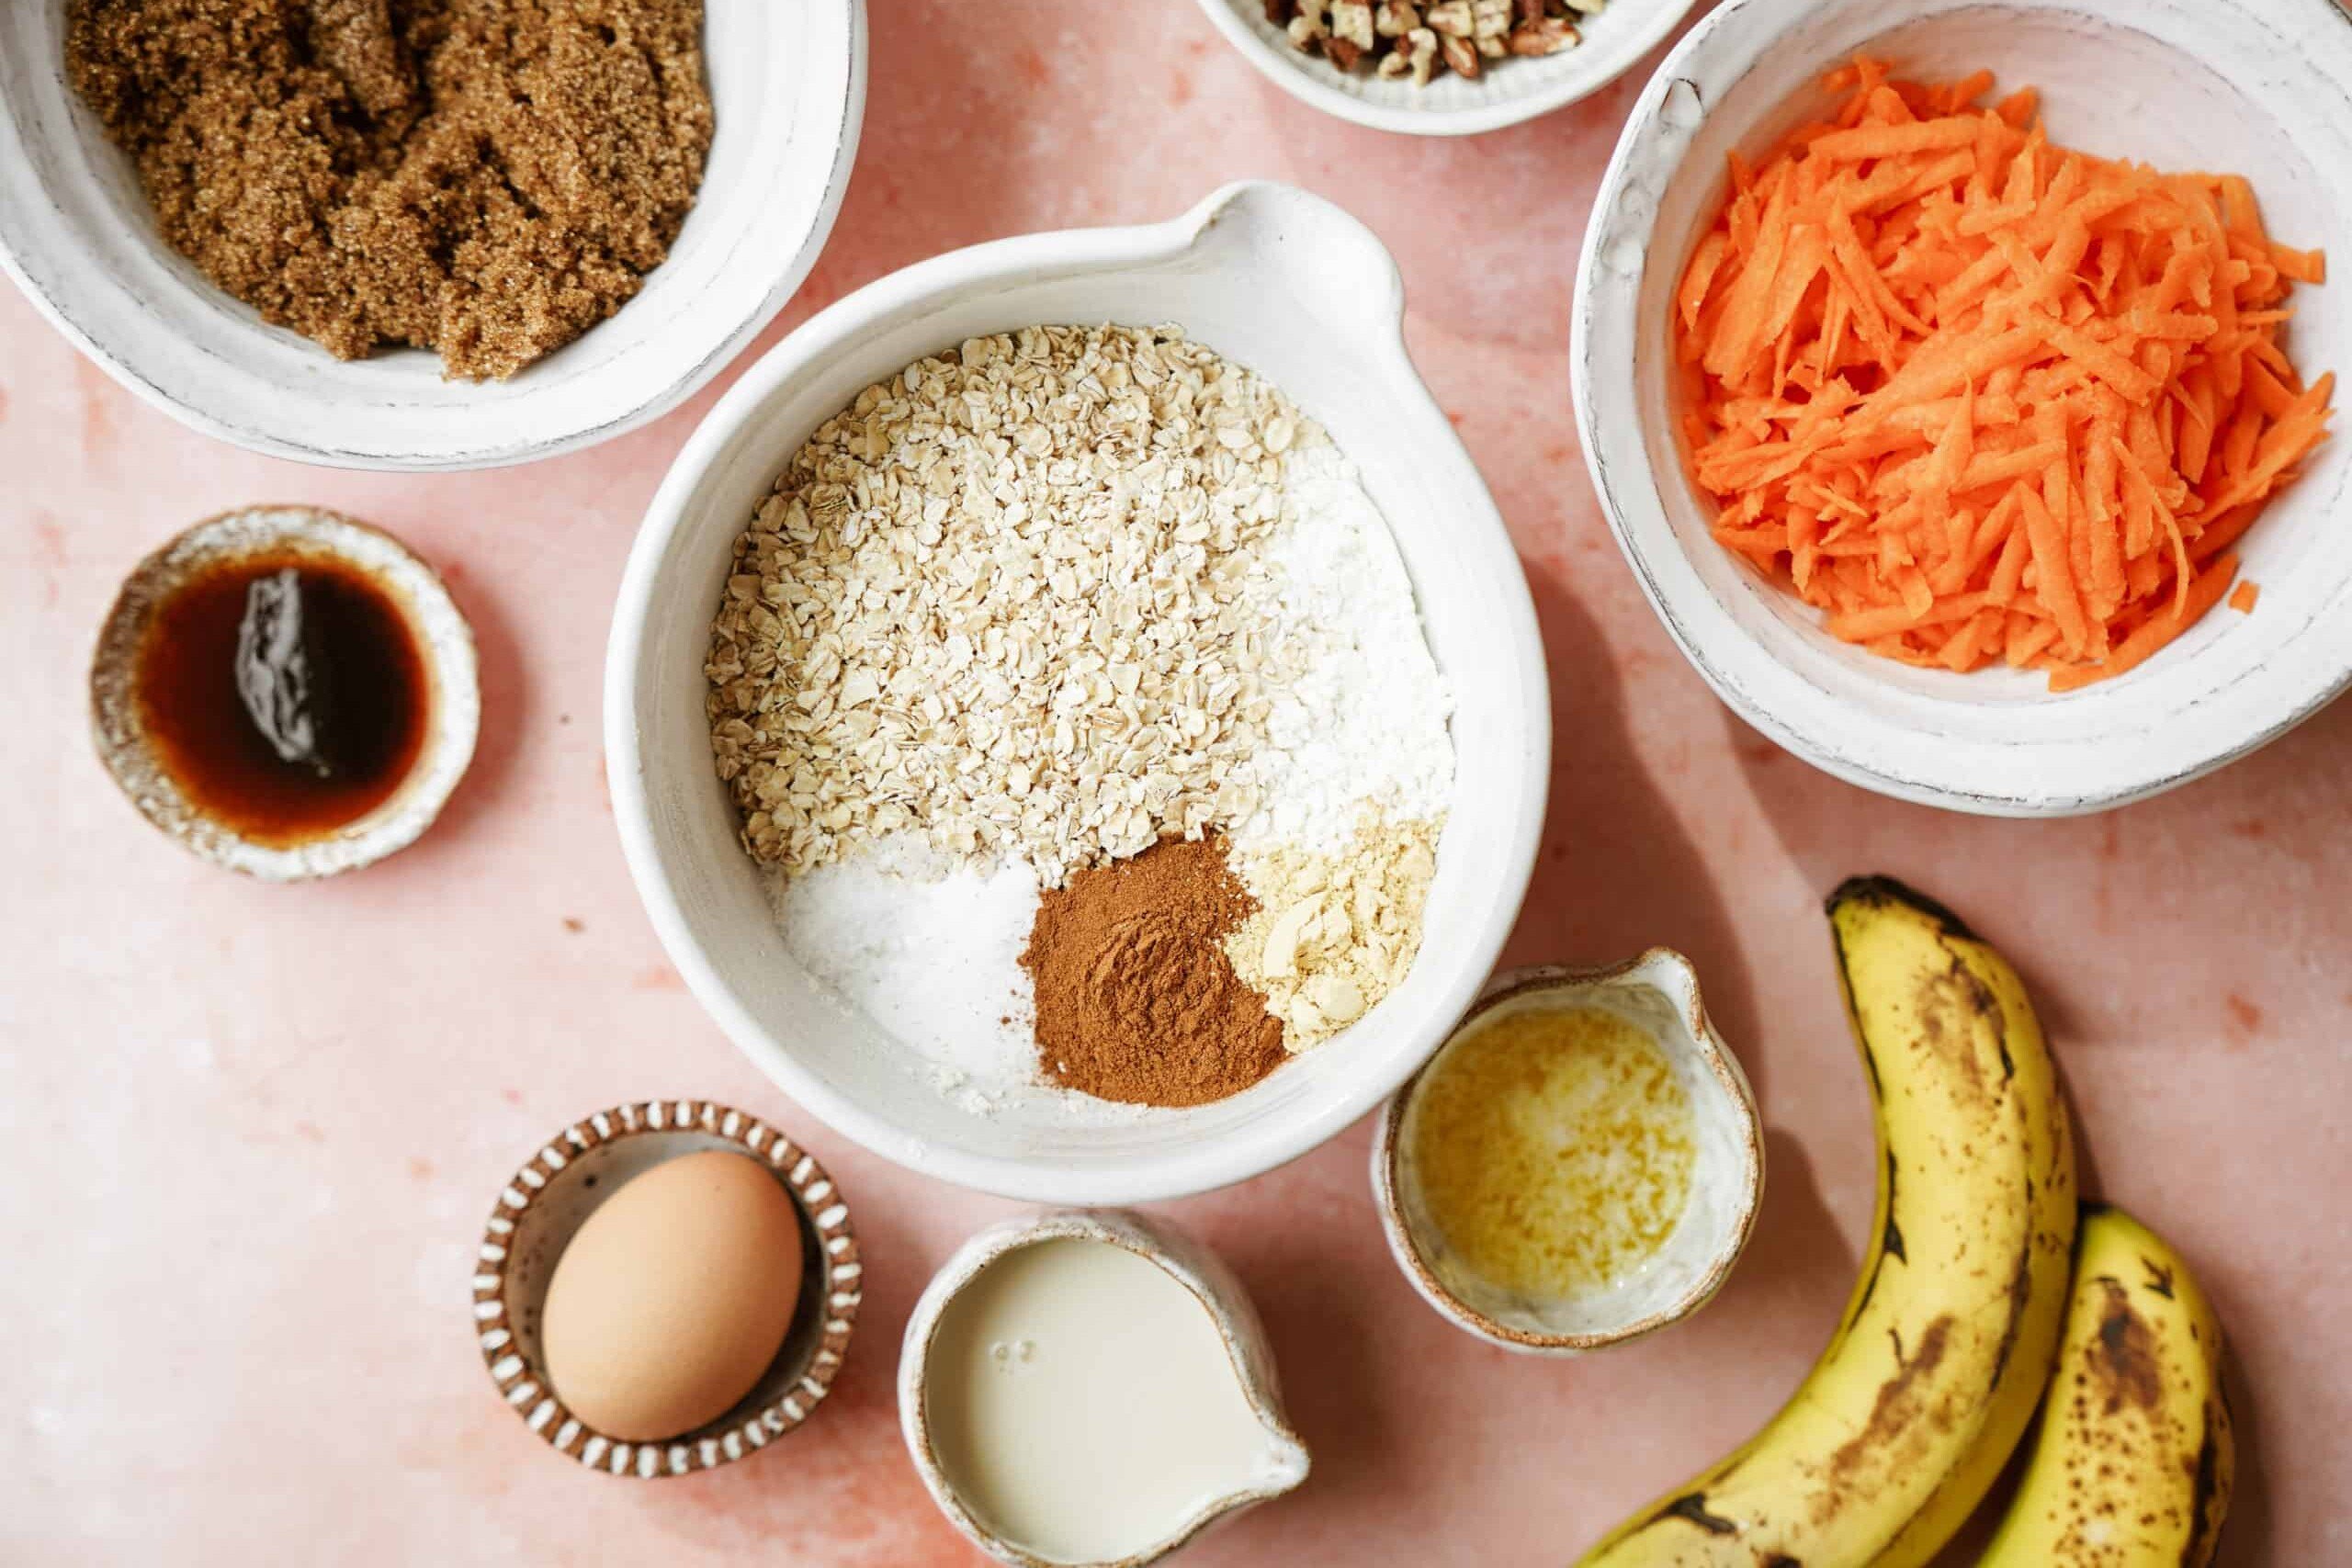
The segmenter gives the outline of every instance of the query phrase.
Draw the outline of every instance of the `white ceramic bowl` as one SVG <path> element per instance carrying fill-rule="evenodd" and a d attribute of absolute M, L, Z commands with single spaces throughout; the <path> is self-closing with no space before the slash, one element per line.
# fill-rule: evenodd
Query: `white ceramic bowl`
<path fill-rule="evenodd" d="M 1055 1568 L 1056 1562 L 1003 1536 L 965 1503 L 934 1449 L 930 1418 L 930 1354 L 946 1310 L 958 1295 L 1001 1258 L 1022 1248 L 1052 1240 L 1077 1239 L 1120 1247 L 1166 1270 L 1195 1296 L 1212 1317 L 1231 1360 L 1238 1387 L 1263 1429 L 1267 1454 L 1255 1484 L 1207 1502 L 1161 1540 L 1119 1560 L 1109 1568 L 1145 1568 L 1176 1554 L 1215 1526 L 1296 1489 L 1309 1474 L 1311 1456 L 1284 1413 L 1271 1343 L 1240 1282 L 1220 1258 L 1185 1233 L 1165 1221 L 1122 1209 L 1055 1212 L 1001 1222 L 972 1236 L 937 1270 L 910 1314 L 902 1340 L 897 1382 L 901 1432 L 919 1474 L 934 1501 L 961 1534 L 995 1561 L 1017 1568 Z"/>
<path fill-rule="evenodd" d="M 2352 442 L 2342 431 L 2324 443 L 2242 542 L 2243 575 L 2263 590 L 2251 615 L 2220 608 L 2136 671 L 2060 697 L 2039 674 L 1999 670 L 1968 675 L 1911 670 L 1830 638 L 1811 609 L 1738 563 L 1708 535 L 1713 508 L 1690 481 L 1670 388 L 1669 299 L 1687 256 L 1721 200 L 1729 150 L 1754 156 L 1827 103 L 1817 76 L 1859 50 L 1891 59 L 1909 76 L 1949 80 L 1985 66 L 2008 88 L 2038 85 L 2052 139 L 2098 153 L 2248 175 L 2277 238 L 2352 264 L 2352 21 L 2329 0 L 1736 0 L 1702 22 L 1667 61 L 1637 106 L 1598 198 L 1578 277 L 1574 367 L 1577 416 L 1589 467 L 1618 538 L 1645 592 L 1685 654 L 1736 712 L 1798 755 L 1850 782 L 1899 797 L 1994 816 L 2060 816 L 2105 808 L 2187 782 L 2284 733 L 2352 682 L 2352 532 L 2345 514 Z M 2352 281 L 2296 289 L 2288 349 L 2308 371 L 2352 369 Z"/>
<path fill-rule="evenodd" d="M 21 0 L 0 6 L 0 264 L 51 321 L 120 383 L 196 430 L 270 455 L 344 468 L 424 470 L 497 467 L 588 446 L 656 417 L 702 386 L 781 309 L 815 261 L 840 206 L 862 125 L 865 66 L 864 0 L 707 0 L 706 51 L 716 135 L 698 198 L 668 259 L 615 317 L 503 384 L 444 380 L 437 355 L 410 349 L 343 363 L 298 333 L 267 325 L 161 241 L 130 167 L 66 84 L 62 66 L 63 0 Z"/>
<path fill-rule="evenodd" d="M 1408 80 L 1379 79 L 1368 69 L 1344 73 L 1324 59 L 1294 49 L 1283 30 L 1266 20 L 1263 0 L 1198 0 L 1212 22 L 1261 73 L 1295 97 L 1340 118 L 1379 130 L 1430 136 L 1471 135 L 1521 123 L 1572 104 L 1614 80 L 1668 36 L 1696 0 L 1614 0 L 1599 15 L 1576 18 L 1582 42 L 1555 56 L 1496 62 L 1476 81 L 1445 73 L 1419 88 Z"/>
<path fill-rule="evenodd" d="M 1544 965 L 1498 976 L 1430 1062 L 1395 1096 L 1381 1121 L 1370 1160 L 1374 1198 L 1393 1258 L 1423 1299 L 1457 1327 L 1510 1350 L 1544 1355 L 1574 1355 L 1641 1337 L 1682 1320 L 1713 1298 L 1747 1246 L 1760 1205 L 1764 1179 L 1764 1147 L 1759 1114 L 1744 1070 L 1712 1024 L 1690 961 L 1669 949 L 1654 948 L 1634 960 L 1595 970 Z M 1656 1256 L 1625 1280 L 1584 1295 L 1537 1298 L 1484 1278 L 1451 1247 L 1428 1209 L 1414 1153 L 1420 1089 L 1456 1047 L 1501 1016 L 1576 1008 L 1613 1013 L 1653 1039 L 1689 1098 L 1695 1155 L 1685 1210 Z"/>
<path fill-rule="evenodd" d="M 845 1134 L 910 1168 L 966 1185 L 1046 1201 L 1096 1203 L 1155 1200 L 1243 1179 L 1307 1150 L 1369 1111 L 1418 1065 L 1478 990 L 1511 926 L 1532 867 L 1548 777 L 1548 700 L 1543 651 L 1517 557 L 1477 472 L 1405 354 L 1397 269 L 1372 234 L 1334 205 L 1284 186 L 1231 186 L 1170 224 L 1026 236 L 947 254 L 885 277 L 817 315 L 750 369 L 695 431 L 652 502 L 619 592 L 606 670 L 605 735 L 616 818 L 640 893 L 672 959 L 724 1030 L 788 1095 Z M 967 1111 L 938 1089 L 913 1052 L 825 997 L 785 947 L 710 758 L 703 660 L 736 539 L 787 458 L 815 428 L 869 384 L 967 337 L 1046 322 L 1170 323 L 1280 384 L 1354 458 L 1400 545 L 1436 660 L 1453 686 L 1457 785 L 1425 915 L 1425 941 L 1405 983 L 1365 1019 L 1241 1095 L 1206 1106 L 1092 1120 L 1058 1114 L 1050 1097 Z"/>

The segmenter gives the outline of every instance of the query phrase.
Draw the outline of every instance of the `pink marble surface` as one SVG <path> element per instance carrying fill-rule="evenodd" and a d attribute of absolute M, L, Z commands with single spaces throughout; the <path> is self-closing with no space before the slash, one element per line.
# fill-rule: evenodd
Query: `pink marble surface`
<path fill-rule="evenodd" d="M 596 694 L 607 606 L 640 508 L 708 396 L 659 425 L 586 455 L 505 474 L 419 479 L 315 472 L 211 446 L 133 401 L 0 288 L 0 844 L 5 844 L 0 1314 L 11 1344 L 0 1370 L 0 1560 L 209 1562 L 786 1562 L 845 1568 L 969 1559 L 930 1506 L 899 1445 L 890 1395 L 897 1333 L 922 1282 L 961 1236 L 1010 1206 L 926 1183 L 866 1156 L 800 1114 L 729 1049 L 666 964 L 628 886 L 601 784 Z M 1305 1492 L 1211 1539 L 1189 1562 L 1555 1562 L 1768 1416 L 1807 1366 L 1842 1305 L 1872 1200 L 1865 1092 L 1839 1017 L 1818 899 L 1849 872 L 1891 871 L 1951 900 L 2021 961 L 2056 1036 L 2086 1135 L 2091 1184 L 2172 1234 L 2205 1275 L 2237 1348 L 2246 1462 L 2226 1560 L 2309 1565 L 2352 1561 L 2347 1213 L 2352 1002 L 2352 703 L 2215 779 L 2100 819 L 2033 825 L 1970 820 L 1879 800 L 1809 771 L 1725 715 L 1653 621 L 1608 537 L 1575 446 L 1564 354 L 1574 247 L 1632 85 L 1532 126 L 1459 144 L 1418 144 L 1328 121 L 1263 85 L 1191 6 L 874 0 L 874 85 L 864 153 L 834 242 L 787 320 L 896 266 L 963 243 L 1045 227 L 1163 218 L 1237 175 L 1293 179 L 1348 204 L 1396 248 L 1410 292 L 1412 347 L 1487 474 L 1526 559 L 1553 664 L 1558 756 L 1542 865 L 1510 958 L 1604 960 L 1664 942 L 1691 953 L 1770 1122 L 1770 1190 L 1754 1248 L 1719 1303 L 1678 1332 L 1573 1364 L 1515 1361 L 1452 1330 L 1414 1298 L 1383 1250 L 1364 1182 L 1365 1126 L 1261 1181 L 1167 1208 L 1230 1258 L 1264 1312 L 1316 1473 Z M 470 1245 L 495 1189 L 548 1131 L 594 1107 L 650 1094 L 719 1097 L 778 1119 L 820 1151 L 853 1198 L 872 1266 L 861 1335 L 836 1397 L 783 1450 L 718 1474 L 646 1487 L 556 1461 L 491 1393 L 465 1315 Z M 394 862 L 323 886 L 268 889 L 201 866 L 146 829 L 107 785 L 86 744 L 83 670 L 96 626 L 124 570 L 186 521 L 258 499 L 334 504 L 391 526 L 445 570 L 481 635 L 486 724 L 481 756 L 439 829 Z"/>

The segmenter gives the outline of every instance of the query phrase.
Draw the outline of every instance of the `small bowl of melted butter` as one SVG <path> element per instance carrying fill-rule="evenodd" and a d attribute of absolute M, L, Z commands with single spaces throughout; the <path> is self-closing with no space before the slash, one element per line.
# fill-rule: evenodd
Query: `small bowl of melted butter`
<path fill-rule="evenodd" d="M 431 568 L 379 528 L 307 506 L 248 508 L 198 523 L 141 561 L 125 582 L 100 632 L 91 674 L 93 730 L 100 758 L 131 803 L 153 824 L 201 858 L 270 882 L 322 876 L 368 864 L 413 842 L 431 824 L 464 773 L 475 748 L 480 707 L 475 646 L 467 622 Z"/>
<path fill-rule="evenodd" d="M 1691 964 L 1671 950 L 1657 949 L 1608 969 L 1533 968 L 1500 976 L 1424 1067 L 1390 1102 L 1373 1148 L 1372 1176 L 1385 1234 L 1399 1265 L 1425 1300 L 1461 1328 L 1506 1348 L 1537 1354 L 1573 1354 L 1634 1339 L 1690 1315 L 1719 1291 L 1747 1243 L 1760 1202 L 1764 1168 L 1760 1122 L 1745 1074 L 1707 1018 Z"/>

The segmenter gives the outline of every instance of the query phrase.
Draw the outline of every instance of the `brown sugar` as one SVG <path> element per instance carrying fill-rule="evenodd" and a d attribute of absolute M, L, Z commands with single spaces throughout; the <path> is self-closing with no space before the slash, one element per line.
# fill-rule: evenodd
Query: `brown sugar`
<path fill-rule="evenodd" d="M 1224 1099 L 1259 1081 L 1286 1059 L 1281 1023 L 1236 973 L 1222 946 L 1222 938 L 1255 910 L 1256 905 L 1227 866 L 1224 840 L 1213 834 L 1204 840 L 1164 840 L 1134 858 L 1079 870 L 1064 886 L 1045 892 L 1022 963 L 1035 981 L 1035 1029 L 1042 1067 L 1048 1080 L 1102 1099 L 1160 1106 L 1190 1106 Z"/>
<path fill-rule="evenodd" d="M 504 378 L 612 314 L 664 258 L 696 196 L 713 129 L 700 47 L 703 0 L 70 0 L 65 63 L 74 86 L 134 164 L 164 237 L 228 293 L 347 359 L 399 344 L 437 350 L 453 377 Z"/>

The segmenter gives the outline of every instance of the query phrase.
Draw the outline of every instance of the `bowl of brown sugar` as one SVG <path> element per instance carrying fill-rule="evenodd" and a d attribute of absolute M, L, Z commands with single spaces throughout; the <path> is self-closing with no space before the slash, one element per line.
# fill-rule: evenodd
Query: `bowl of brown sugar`
<path fill-rule="evenodd" d="M 617 0 L 594 16 L 489 0 L 408 0 L 339 9 L 266 0 L 67 0 L 0 8 L 0 263 L 51 322 L 118 380 L 196 430 L 270 455 L 339 467 L 429 471 L 501 466 L 587 446 L 654 418 L 705 383 L 783 307 L 814 262 L 837 212 L 863 120 L 865 47 L 863 0 Z"/>

